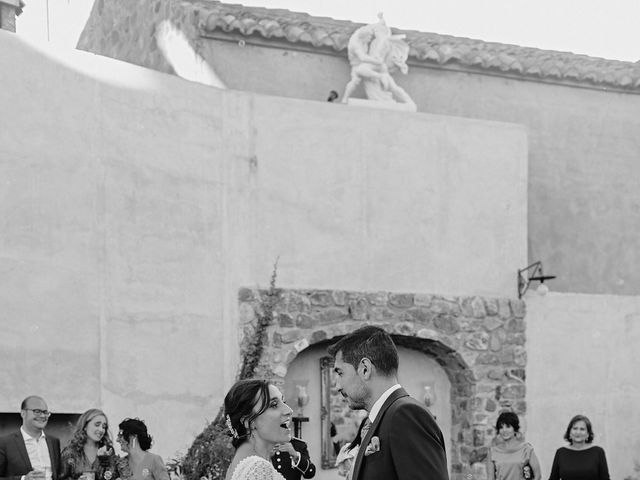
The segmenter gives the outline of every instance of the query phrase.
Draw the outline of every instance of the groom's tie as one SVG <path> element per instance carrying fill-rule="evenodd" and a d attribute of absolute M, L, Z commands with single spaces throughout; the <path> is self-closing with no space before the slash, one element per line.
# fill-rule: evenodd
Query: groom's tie
<path fill-rule="evenodd" d="M 367 417 L 361 430 L 361 441 L 363 441 L 367 434 L 370 428 L 372 423 L 369 417 Z"/>

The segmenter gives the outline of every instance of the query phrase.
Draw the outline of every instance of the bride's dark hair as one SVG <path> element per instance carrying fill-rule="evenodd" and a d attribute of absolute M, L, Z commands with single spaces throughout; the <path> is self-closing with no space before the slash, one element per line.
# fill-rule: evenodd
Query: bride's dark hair
<path fill-rule="evenodd" d="M 258 379 L 248 379 L 236 382 L 231 388 L 227 394 L 224 401 L 224 408 L 227 426 L 230 436 L 232 436 L 232 445 L 236 448 L 247 440 L 253 421 L 267 409 L 270 401 L 269 384 L 266 380 Z"/>

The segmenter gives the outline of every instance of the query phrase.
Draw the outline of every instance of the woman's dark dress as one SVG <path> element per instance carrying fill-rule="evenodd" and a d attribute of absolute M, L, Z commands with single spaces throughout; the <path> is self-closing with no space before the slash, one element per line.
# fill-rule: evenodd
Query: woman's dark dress
<path fill-rule="evenodd" d="M 556 451 L 549 480 L 610 480 L 605 453 L 601 447 L 597 446 L 593 446 L 583 450 L 574 450 L 566 447 L 562 447 Z"/>

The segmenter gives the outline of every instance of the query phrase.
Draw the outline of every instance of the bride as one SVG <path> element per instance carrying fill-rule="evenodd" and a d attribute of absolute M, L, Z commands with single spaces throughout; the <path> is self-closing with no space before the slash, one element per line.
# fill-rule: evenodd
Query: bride
<path fill-rule="evenodd" d="M 290 425 L 293 411 L 284 401 L 282 393 L 273 385 L 264 380 L 251 379 L 238 381 L 227 394 L 224 401 L 226 425 L 232 437 L 232 444 L 236 451 L 226 474 L 225 480 L 284 480 L 282 476 L 273 468 L 270 458 L 276 444 L 289 442 L 291 438 Z"/>

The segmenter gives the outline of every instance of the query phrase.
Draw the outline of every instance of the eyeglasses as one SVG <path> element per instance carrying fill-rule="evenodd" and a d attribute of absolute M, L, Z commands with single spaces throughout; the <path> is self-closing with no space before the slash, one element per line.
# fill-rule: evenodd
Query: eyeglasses
<path fill-rule="evenodd" d="M 32 411 L 36 416 L 43 416 L 48 417 L 53 413 L 47 410 L 35 409 L 25 408 L 24 410 Z"/>

